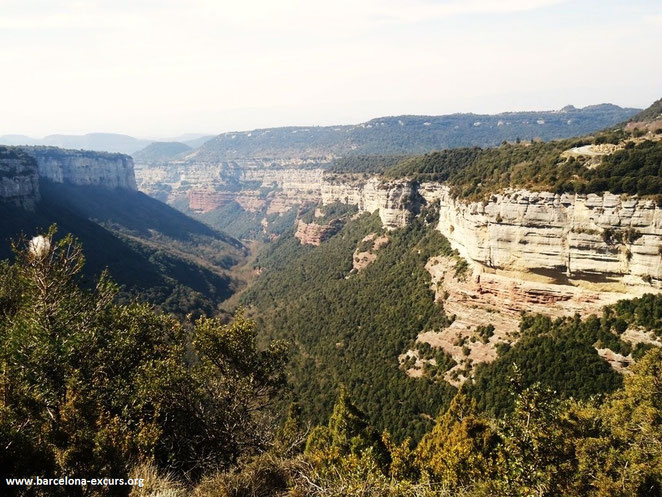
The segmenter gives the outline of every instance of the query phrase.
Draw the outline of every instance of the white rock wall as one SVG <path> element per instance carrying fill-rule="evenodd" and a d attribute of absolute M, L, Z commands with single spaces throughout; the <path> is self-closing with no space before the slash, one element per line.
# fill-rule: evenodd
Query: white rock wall
<path fill-rule="evenodd" d="M 75 151 L 71 154 L 65 152 L 51 155 L 47 154 L 35 154 L 39 169 L 39 175 L 56 183 L 69 183 L 79 185 L 94 185 L 113 188 L 137 189 L 132 159 L 128 156 L 117 154 L 99 154 L 89 153 L 78 155 Z"/>
<path fill-rule="evenodd" d="M 6 150 L 0 151 L 0 201 L 7 202 L 32 211 L 40 198 L 38 178 L 36 165 L 30 157 L 17 155 L 12 152 L 7 153 Z"/>
<path fill-rule="evenodd" d="M 573 275 L 583 274 L 587 277 L 617 278 L 628 284 L 640 284 L 645 279 L 662 280 L 662 213 L 653 201 L 621 197 L 607 193 L 600 195 L 589 195 L 538 193 L 521 190 L 492 196 L 489 201 L 464 203 L 451 197 L 446 187 L 440 187 L 440 212 L 439 229 L 463 257 L 489 267 L 512 270 L 539 271 L 551 270 Z"/>

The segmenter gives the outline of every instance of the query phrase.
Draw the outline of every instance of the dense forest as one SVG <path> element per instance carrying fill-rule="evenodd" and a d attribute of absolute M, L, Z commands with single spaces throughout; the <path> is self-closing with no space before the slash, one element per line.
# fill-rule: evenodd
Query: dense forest
<path fill-rule="evenodd" d="M 264 272 L 242 299 L 252 309 L 265 337 L 287 339 L 297 347 L 291 363 L 291 381 L 306 417 L 319 423 L 332 410 L 334 391 L 343 382 L 356 402 L 368 413 L 373 424 L 381 429 L 388 427 L 398 439 L 411 435 L 419 438 L 430 424 L 426 419 L 449 401 L 454 389 L 448 385 L 427 380 L 413 381 L 402 373 L 397 358 L 424 328 L 444 325 L 446 318 L 429 287 L 429 275 L 423 267 L 430 256 L 451 252 L 447 241 L 433 227 L 434 215 L 422 215 L 406 228 L 390 234 L 391 242 L 379 251 L 377 260 L 358 274 L 351 274 L 353 252 L 367 234 L 381 232 L 381 223 L 377 215 L 364 214 L 360 219 L 347 222 L 341 231 L 319 247 L 303 246 L 290 233 L 271 244 L 255 263 Z"/>
<path fill-rule="evenodd" d="M 433 415 L 418 443 L 399 439 L 379 425 L 366 409 L 373 408 L 360 387 L 338 384 L 330 405 L 314 428 L 307 424 L 304 404 L 293 403 L 284 410 L 278 400 L 286 390 L 286 365 L 294 345 L 275 340 L 258 347 L 259 324 L 247 318 L 243 310 L 228 322 L 216 318 L 181 319 L 155 312 L 148 304 L 114 304 L 117 286 L 103 274 L 93 287 L 79 287 L 84 262 L 82 248 L 69 234 L 55 241 L 53 227 L 46 234 L 14 244 L 15 262 L 0 263 L 0 465 L 5 476 L 39 475 L 41 478 L 75 475 L 77 478 L 111 474 L 117 478 L 132 478 L 137 486 L 8 486 L 3 488 L 4 495 L 167 495 L 181 497 L 318 496 L 656 496 L 662 491 L 662 348 L 642 350 L 630 375 L 608 383 L 610 393 L 566 398 L 543 383 L 527 384 L 526 373 L 516 368 L 509 377 L 510 404 L 506 416 L 495 417 L 484 411 L 466 390 Z M 618 343 L 618 333 L 632 324 L 659 333 L 662 297 L 649 296 L 608 307 L 601 318 L 570 318 L 556 321 L 532 315 L 522 321 L 523 344 L 529 335 L 585 337 Z M 446 248 L 443 240 L 426 235 L 424 221 L 389 244 L 400 255 L 404 247 L 406 271 L 415 273 L 417 259 Z M 380 228 L 368 215 L 337 237 L 360 242 L 359 233 Z M 305 285 L 305 272 L 310 263 L 311 247 L 293 249 L 301 276 L 289 284 Z M 404 283 L 406 292 L 414 289 L 398 271 L 386 276 L 384 290 L 395 290 L 389 281 Z M 262 261 L 276 271 L 287 262 L 273 253 Z M 431 310 L 394 307 L 394 313 L 407 313 L 409 319 Z M 380 395 L 388 394 L 374 380 L 365 385 Z M 393 256 L 383 248 L 382 259 L 391 265 Z M 390 374 L 378 361 L 373 365 L 379 373 Z M 382 328 L 380 338 L 387 347 L 390 339 Z M 389 402 L 408 400 L 403 391 Z M 354 279 L 359 296 L 366 284 Z M 345 335 L 345 346 L 355 338 Z"/>

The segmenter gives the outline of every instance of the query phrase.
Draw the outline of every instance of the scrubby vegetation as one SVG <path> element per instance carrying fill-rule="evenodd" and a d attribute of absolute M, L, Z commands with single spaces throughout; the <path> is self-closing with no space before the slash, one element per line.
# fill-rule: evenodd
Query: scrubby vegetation
<path fill-rule="evenodd" d="M 642 497 L 659 495 L 662 490 L 662 425 L 659 418 L 662 408 L 662 350 L 656 349 L 644 357 L 625 380 L 624 387 L 603 400 L 561 401 L 552 391 L 538 386 L 522 389 L 517 377 L 513 378 L 514 407 L 510 416 L 503 419 L 490 418 L 476 409 L 475 403 L 461 393 L 454 398 L 450 406 L 437 417 L 434 426 L 415 447 L 409 439 L 397 445 L 387 431 L 379 435 L 342 386 L 329 421 L 309 431 L 302 426 L 293 409 L 270 451 L 240 463 L 234 471 L 216 474 L 207 479 L 192 492 L 201 497 L 259 496 L 376 497 L 405 497 L 566 496 L 570 497 L 591 496 Z"/>
<path fill-rule="evenodd" d="M 616 194 L 662 195 L 662 142 L 645 141 L 627 146 L 623 149 L 604 157 L 598 166 L 589 168 L 581 157 L 566 157 L 561 154 L 570 148 L 590 143 L 592 141 L 575 139 L 525 144 L 505 144 L 493 149 L 472 148 L 445 150 L 403 160 L 395 166 L 385 171 L 387 177 L 409 177 L 417 181 L 439 181 L 448 183 L 454 195 L 469 199 L 486 198 L 492 193 L 506 189 L 519 187 L 539 191 L 590 193 L 609 191 Z M 596 143 L 601 138 L 610 139 L 606 132 L 596 138 Z"/>
<path fill-rule="evenodd" d="M 87 263 L 83 271 L 88 283 L 107 267 L 111 275 L 121 286 L 120 295 L 125 303 L 136 297 L 160 306 L 163 310 L 184 316 L 189 313 L 213 315 L 218 303 L 231 295 L 236 285 L 227 271 L 246 256 L 246 248 L 234 238 L 211 228 L 141 193 L 120 189 L 112 190 L 99 187 L 62 184 L 42 181 L 40 185 L 42 199 L 33 213 L 0 202 L 0 258 L 10 257 L 9 240 L 21 233 L 30 233 L 57 223 L 63 231 L 75 233 L 87 247 Z"/>
<path fill-rule="evenodd" d="M 352 155 L 336 159 L 327 169 L 331 173 L 358 173 L 371 175 L 374 174 L 379 174 L 394 166 L 404 159 L 406 156 L 398 155 L 368 155 L 350 156 Z"/>
<path fill-rule="evenodd" d="M 84 261 L 80 245 L 69 235 L 55 243 L 52 229 L 46 237 L 16 246 L 16 263 L 0 263 L 0 460 L 3 476 L 65 476 L 90 477 L 102 475 L 125 479 L 136 461 L 150 461 L 158 468 L 176 472 L 178 478 L 198 479 L 204 472 L 232 466 L 240 456 L 258 452 L 268 441 L 268 408 L 284 381 L 285 348 L 278 342 L 263 350 L 255 348 L 256 327 L 239 313 L 230 325 L 208 317 L 182 324 L 173 317 L 157 313 L 147 304 L 114 305 L 117 287 L 103 274 L 92 290 L 81 289 L 78 284 Z M 81 487 L 44 488 L 45 494 L 85 495 Z M 127 494 L 120 486 L 106 489 L 106 494 Z"/>
<path fill-rule="evenodd" d="M 350 204 L 346 204 L 338 202 L 337 202 L 319 207 L 315 206 L 310 207 L 302 212 L 299 217 L 304 223 L 314 223 L 323 225 L 338 219 L 345 219 L 358 212 L 357 206 Z"/>
<path fill-rule="evenodd" d="M 188 201 L 173 205 L 189 216 L 230 235 L 241 240 L 269 240 L 272 235 L 278 236 L 287 231 L 293 224 L 298 211 L 298 205 L 283 213 L 267 213 L 267 207 L 254 211 L 245 210 L 236 202 L 230 202 L 206 213 L 198 213 L 191 211 L 188 207 Z M 267 221 L 266 228 L 262 223 L 262 219 Z"/>
<path fill-rule="evenodd" d="M 520 342 L 498 360 L 522 364 L 509 372 L 507 416 L 490 407 L 469 388 L 456 394 L 431 381 L 407 379 L 394 360 L 408 331 L 443 324 L 443 312 L 427 297 L 427 280 L 418 265 L 448 248 L 425 224 L 434 220 L 425 214 L 411 229 L 393 233 L 391 244 L 380 251 L 379 288 L 392 301 L 373 300 L 375 280 L 362 274 L 349 277 L 328 262 L 344 260 L 344 252 L 380 226 L 373 215 L 348 224 L 326 251 L 300 246 L 267 253 L 260 261 L 274 273 L 251 299 L 270 299 L 279 305 L 256 324 L 239 311 L 231 322 L 207 318 L 181 321 L 139 303 L 114 304 L 117 287 L 104 274 L 90 290 L 79 286 L 84 261 L 80 245 L 69 235 L 55 242 L 53 229 L 41 238 L 16 243 L 16 261 L 0 263 L 0 439 L 2 476 L 103 476 L 144 478 L 145 487 L 4 487 L 5 495 L 158 495 L 211 497 L 288 496 L 564 496 L 654 496 L 662 490 L 662 349 L 644 350 L 629 376 L 608 375 L 582 348 L 586 342 L 602 342 L 613 348 L 629 346 L 617 338 L 629 325 L 659 331 L 662 297 L 648 296 L 608 307 L 601 318 L 551 320 L 538 316 L 523 317 Z M 258 325 L 275 335 L 275 330 L 264 320 L 298 315 L 279 295 L 272 294 L 280 270 L 291 263 L 300 269 L 285 283 L 306 309 L 325 315 L 304 314 L 316 336 L 306 334 L 300 321 L 290 321 L 295 346 L 311 355 L 293 368 L 314 367 L 322 376 L 301 378 L 326 382 L 327 394 L 340 393 L 313 429 L 310 410 L 325 411 L 319 383 L 308 391 L 295 383 L 302 404 L 292 404 L 286 417 L 276 413 L 286 376 L 287 347 L 280 340 L 258 347 Z M 418 432 L 412 416 L 398 423 L 417 404 L 437 418 Z M 560 387 L 581 376 L 587 388 L 571 399 Z M 328 269 L 320 281 L 308 282 L 314 258 Z M 545 362 L 562 347 L 564 363 Z M 481 337 L 490 337 L 489 325 L 476 330 Z M 434 358 L 448 367 L 448 360 L 436 353 Z M 438 400 L 455 396 L 444 408 Z M 430 357 L 434 352 L 422 347 L 420 353 Z M 384 430 L 383 418 L 396 429 Z M 317 286 L 319 293 L 314 300 L 309 292 Z M 284 236 L 281 249 L 292 241 Z"/>

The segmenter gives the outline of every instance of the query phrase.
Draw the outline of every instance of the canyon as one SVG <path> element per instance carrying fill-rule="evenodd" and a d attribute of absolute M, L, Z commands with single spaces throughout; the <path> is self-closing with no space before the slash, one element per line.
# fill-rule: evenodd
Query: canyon
<path fill-rule="evenodd" d="M 150 193 L 168 192 L 165 199 L 171 202 L 184 199 L 192 211 L 209 211 L 233 201 L 251 212 L 276 213 L 310 203 L 326 206 L 337 203 L 357 206 L 359 212 L 378 212 L 386 233 L 405 226 L 424 209 L 439 214 L 435 228 L 446 237 L 457 255 L 451 258 L 440 256 L 429 260 L 426 266 L 431 278 L 431 288 L 452 322 L 446 328 L 421 332 L 415 342 L 443 350 L 457 364 L 443 375 L 446 381 L 457 386 L 471 377 L 473 364 L 495 360 L 499 343 L 515 343 L 521 312 L 536 312 L 555 317 L 579 314 L 600 314 L 602 307 L 623 299 L 659 292 L 662 287 L 662 211 L 654 200 L 605 192 L 600 194 L 559 194 L 521 189 L 501 191 L 479 201 L 468 201 L 454 197 L 446 184 L 435 182 L 417 182 L 406 179 L 389 179 L 379 176 L 331 173 L 322 168 L 280 164 L 266 166 L 255 161 L 244 167 L 198 163 L 190 173 L 183 164 L 171 167 L 137 168 L 138 187 Z M 338 231 L 340 225 L 307 223 L 297 219 L 295 236 L 302 244 L 319 245 Z M 400 363 L 410 376 L 422 376 L 426 362 L 435 361 L 422 358 L 415 347 L 400 354 Z M 356 248 L 353 272 L 359 272 L 376 258 L 378 254 Z M 602 350 L 602 354 L 616 370 L 630 360 Z M 476 330 L 490 323 L 494 333 L 486 340 L 481 340 Z M 457 260 L 467 261 L 462 275 L 456 274 Z M 268 225 L 266 215 L 261 224 Z"/>
<path fill-rule="evenodd" d="M 137 171 L 139 189 L 151 194 L 167 191 L 166 201 L 186 198 L 191 211 L 209 211 L 234 200 L 245 209 L 255 211 L 263 208 L 275 212 L 310 202 L 328 205 L 336 202 L 357 206 L 359 212 L 378 212 L 385 228 L 394 229 L 406 226 L 422 207 L 435 204 L 440 217 L 437 228 L 450 242 L 453 248 L 474 267 L 482 270 L 519 272 L 565 285 L 581 282 L 586 285 L 615 291 L 637 287 L 658 289 L 662 286 L 662 211 L 654 201 L 649 199 L 614 195 L 607 192 L 600 194 L 560 194 L 514 190 L 497 193 L 482 201 L 467 202 L 453 197 L 445 184 L 430 182 L 418 183 L 403 179 L 386 181 L 380 177 L 368 177 L 325 173 L 323 169 L 273 168 L 226 169 L 216 166 L 197 167 L 193 173 L 170 174 L 170 182 L 164 169 Z"/>

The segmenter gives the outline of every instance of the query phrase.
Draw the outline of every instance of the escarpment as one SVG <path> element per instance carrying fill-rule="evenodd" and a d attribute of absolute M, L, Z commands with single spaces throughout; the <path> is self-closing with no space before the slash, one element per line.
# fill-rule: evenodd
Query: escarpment
<path fill-rule="evenodd" d="M 598 283 L 622 283 L 628 285 L 651 285 L 658 288 L 662 279 L 662 212 L 654 201 L 632 197 L 618 196 L 608 193 L 590 195 L 539 193 L 522 190 L 493 195 L 489 201 L 464 203 L 451 197 L 447 189 L 440 189 L 440 212 L 439 229 L 464 258 L 489 268 L 549 274 L 562 280 L 566 277 Z"/>
<path fill-rule="evenodd" d="M 99 152 L 82 150 L 70 150 L 51 147 L 24 147 L 23 151 L 37 161 L 39 177 L 58 183 L 67 183 L 77 185 L 93 185 L 108 188 L 121 188 L 133 190 L 137 190 L 132 157 L 123 154 Z"/>
<path fill-rule="evenodd" d="M 33 210 L 40 198 L 37 165 L 34 159 L 29 156 L 18 149 L 0 146 L 0 200 L 23 208 L 27 210 Z"/>
<path fill-rule="evenodd" d="M 0 147 L 0 200 L 28 210 L 33 210 L 41 198 L 38 182 L 42 179 L 58 183 L 66 183 L 76 185 L 90 185 L 113 189 L 119 188 L 137 190 L 132 158 L 122 154 L 75 150 L 68 150 L 51 147 Z"/>
<path fill-rule="evenodd" d="M 301 220 L 297 220 L 297 229 L 294 236 L 303 244 L 318 246 L 323 242 L 330 238 L 341 229 L 343 224 L 341 220 L 334 220 L 327 224 L 307 223 Z"/>
<path fill-rule="evenodd" d="M 467 202 L 452 196 L 448 185 L 436 182 L 419 183 L 405 179 L 386 180 L 382 177 L 351 174 L 328 174 L 322 168 L 288 167 L 278 164 L 262 167 L 256 161 L 242 165 L 236 162 L 217 165 L 167 166 L 138 173 L 140 186 L 151 193 L 160 192 L 169 199 L 186 198 L 191 210 L 205 212 L 234 201 L 246 211 L 284 212 L 296 205 L 313 202 L 329 205 L 337 202 L 357 206 L 360 212 L 378 212 L 386 229 L 400 228 L 408 224 L 424 205 L 438 204 L 438 229 L 468 262 L 481 271 L 509 271 L 570 285 L 579 282 L 615 289 L 636 286 L 648 289 L 662 287 L 662 214 L 654 200 L 633 196 L 618 196 L 607 192 L 599 194 L 560 194 L 514 190 L 493 194 L 485 200 Z"/>

